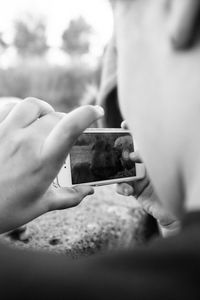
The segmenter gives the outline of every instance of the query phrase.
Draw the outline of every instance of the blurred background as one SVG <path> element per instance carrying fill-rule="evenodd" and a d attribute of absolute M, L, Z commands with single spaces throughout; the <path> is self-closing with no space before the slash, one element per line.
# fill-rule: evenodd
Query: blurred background
<path fill-rule="evenodd" d="M 111 36 L 112 32 L 112 13 L 107 0 L 36 0 L 8 0 L 1 3 L 0 18 L 0 97 L 15 97 L 24 98 L 28 96 L 34 96 L 45 100 L 55 107 L 56 110 L 68 112 L 68 111 L 84 102 L 87 97 L 94 97 L 100 81 L 101 63 L 105 47 Z"/>
<path fill-rule="evenodd" d="M 50 103 L 56 110 L 67 112 L 81 104 L 90 103 L 95 100 L 99 86 L 102 61 L 106 46 L 112 35 L 113 23 L 113 17 L 108 0 L 0 0 L 1 7 L 0 12 L 0 103 L 13 97 L 24 98 L 28 96 L 38 97 Z M 150 223 L 146 224 L 148 220 L 144 212 L 132 198 L 117 195 L 113 186 L 97 188 L 95 193 L 77 207 L 69 210 L 51 212 L 29 223 L 27 231 L 24 227 L 11 233 L 10 237 L 0 235 L 0 241 L 6 241 L 15 246 L 40 249 L 61 252 L 71 257 L 75 258 L 113 249 L 131 247 L 138 243 L 142 243 L 152 235 Z M 119 127 L 122 119 L 117 102 L 117 89 L 111 85 L 110 98 L 106 107 L 106 127 Z M 114 50 L 111 46 L 110 53 L 112 54 Z"/>

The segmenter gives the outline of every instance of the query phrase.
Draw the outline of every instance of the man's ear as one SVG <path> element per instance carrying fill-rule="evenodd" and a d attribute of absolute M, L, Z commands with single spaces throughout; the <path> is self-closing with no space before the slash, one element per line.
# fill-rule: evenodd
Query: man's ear
<path fill-rule="evenodd" d="M 168 30 L 171 42 L 174 49 L 181 50 L 185 50 L 191 48 L 197 41 L 200 34 L 200 0 L 167 0 L 169 3 L 168 9 L 169 17 Z"/>

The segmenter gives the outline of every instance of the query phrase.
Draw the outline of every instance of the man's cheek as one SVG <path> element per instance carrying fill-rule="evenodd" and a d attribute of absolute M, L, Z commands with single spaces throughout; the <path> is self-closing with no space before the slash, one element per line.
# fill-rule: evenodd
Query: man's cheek
<path fill-rule="evenodd" d="M 145 132 L 150 130 L 150 126 L 146 126 L 147 122 L 152 128 L 157 128 L 159 120 L 159 116 L 158 112 L 160 108 L 160 103 L 158 103 L 157 99 L 160 99 L 159 90 L 159 84 L 156 83 L 154 73 L 152 68 L 151 75 L 148 71 L 148 65 L 146 69 L 146 67 L 130 58 L 130 60 L 126 59 L 125 63 L 121 64 L 119 68 L 119 95 L 120 103 L 123 115 L 128 120 L 132 123 L 136 131 L 138 131 L 146 135 Z M 138 55 L 138 60 L 140 59 Z"/>

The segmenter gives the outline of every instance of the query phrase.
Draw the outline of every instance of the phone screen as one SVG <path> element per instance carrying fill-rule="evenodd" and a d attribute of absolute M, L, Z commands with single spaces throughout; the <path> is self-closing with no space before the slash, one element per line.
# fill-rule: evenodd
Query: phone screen
<path fill-rule="evenodd" d="M 136 171 L 135 164 L 129 158 L 129 153 L 134 151 L 133 141 L 131 135 L 126 132 L 103 132 L 99 133 L 95 132 L 94 133 L 83 133 L 76 142 L 72 149 L 70 153 L 70 159 L 72 178 L 72 184 L 74 185 L 83 183 L 104 181 L 107 180 L 112 180 L 120 178 L 132 177 L 136 176 Z"/>

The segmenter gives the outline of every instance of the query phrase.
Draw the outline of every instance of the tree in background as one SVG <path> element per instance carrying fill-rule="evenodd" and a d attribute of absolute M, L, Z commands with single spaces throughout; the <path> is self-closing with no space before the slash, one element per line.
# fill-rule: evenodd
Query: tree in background
<path fill-rule="evenodd" d="M 45 54 L 48 48 L 47 44 L 46 31 L 46 25 L 43 19 L 32 15 L 27 14 L 15 21 L 15 26 L 14 45 L 16 48 L 20 56 L 26 57 L 35 56 L 40 56 Z"/>
<path fill-rule="evenodd" d="M 8 46 L 8 45 L 5 41 L 3 37 L 3 33 L 1 31 L 0 34 L 0 49 L 5 50 Z"/>
<path fill-rule="evenodd" d="M 14 27 L 14 38 L 11 47 L 16 58 L 17 63 L 6 68 L 2 68 L 0 63 L 0 97 L 14 96 L 15 97 L 24 98 L 31 95 L 45 100 L 55 107 L 55 110 L 67 112 L 80 104 L 85 92 L 87 86 L 98 82 L 100 77 L 98 68 L 90 67 L 89 64 L 79 60 L 84 54 L 89 54 L 90 48 L 90 44 L 93 33 L 91 26 L 87 24 L 85 20 L 81 17 L 70 22 L 68 27 L 63 34 L 63 50 L 69 54 L 71 59 L 71 63 L 60 65 L 54 65 L 48 62 L 48 50 L 46 35 L 46 25 L 43 18 L 26 14 L 15 20 Z M 2 36 L 2 45 L 4 45 L 3 40 Z M 1 46 L 1 38 L 0 40 L 0 48 Z"/>
<path fill-rule="evenodd" d="M 79 17 L 79 18 L 71 20 L 68 27 L 67 28 L 63 33 L 62 38 L 62 46 L 63 50 L 73 57 L 81 56 L 85 54 L 89 53 L 90 47 L 90 39 L 93 32 L 92 27 L 87 23 L 83 17 Z"/>

